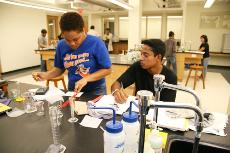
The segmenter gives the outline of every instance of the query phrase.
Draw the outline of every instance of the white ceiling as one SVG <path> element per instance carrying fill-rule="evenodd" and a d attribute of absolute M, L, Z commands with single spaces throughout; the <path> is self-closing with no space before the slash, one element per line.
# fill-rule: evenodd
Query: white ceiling
<path fill-rule="evenodd" d="M 48 7 L 65 9 L 70 10 L 76 10 L 78 11 L 80 9 L 85 11 L 86 12 L 101 12 L 120 11 L 126 11 L 126 10 L 119 6 L 111 3 L 106 0 L 5 0 L 7 1 L 24 3 L 36 5 L 42 5 Z M 150 5 L 154 8 L 162 8 L 164 4 L 166 6 L 164 7 L 173 8 L 180 8 L 180 6 L 181 0 L 145 0 L 141 1 L 144 3 L 148 3 Z M 123 0 L 123 1 L 128 3 L 128 0 Z M 74 7 L 71 7 L 71 3 L 73 3 L 72 6 Z"/>

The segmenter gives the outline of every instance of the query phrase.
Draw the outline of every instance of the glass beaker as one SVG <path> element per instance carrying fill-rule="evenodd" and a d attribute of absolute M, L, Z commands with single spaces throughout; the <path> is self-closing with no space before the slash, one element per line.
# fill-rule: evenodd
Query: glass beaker
<path fill-rule="evenodd" d="M 31 113 L 37 111 L 37 109 L 32 98 L 33 94 L 34 93 L 26 92 L 22 94 L 22 96 L 24 99 L 24 109 L 26 113 Z"/>
<path fill-rule="evenodd" d="M 35 103 L 37 110 L 37 111 L 36 115 L 41 116 L 45 115 L 44 110 L 44 106 L 43 108 L 44 101 L 39 101 L 35 102 Z"/>

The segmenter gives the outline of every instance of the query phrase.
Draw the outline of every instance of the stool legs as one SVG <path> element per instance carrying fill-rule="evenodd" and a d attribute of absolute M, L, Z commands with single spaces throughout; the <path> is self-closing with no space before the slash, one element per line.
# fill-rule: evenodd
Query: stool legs
<path fill-rule="evenodd" d="M 63 86 L 65 91 L 67 91 L 67 89 L 64 79 L 62 79 Z"/>
<path fill-rule="evenodd" d="M 58 81 L 62 81 L 63 86 L 65 91 L 67 91 L 67 88 L 64 80 L 64 76 L 63 78 L 57 79 L 50 79 L 46 81 L 46 86 L 48 87 L 49 86 L 49 82 L 52 81 L 54 82 L 54 85 L 57 89 L 58 87 Z"/>
<path fill-rule="evenodd" d="M 185 86 L 187 86 L 187 84 L 189 80 L 191 73 L 192 70 L 190 68 L 189 72 L 188 77 L 187 77 Z"/>
<path fill-rule="evenodd" d="M 195 74 L 194 83 L 193 90 L 195 90 L 197 78 L 197 70 L 195 70 Z"/>
<path fill-rule="evenodd" d="M 202 75 L 203 87 L 204 90 L 205 88 L 205 79 L 204 74 L 204 70 L 203 68 Z"/>
<path fill-rule="evenodd" d="M 54 81 L 54 85 L 57 89 L 58 87 L 58 81 Z"/>
<path fill-rule="evenodd" d="M 49 80 L 47 80 L 46 83 L 46 87 L 49 87 Z"/>

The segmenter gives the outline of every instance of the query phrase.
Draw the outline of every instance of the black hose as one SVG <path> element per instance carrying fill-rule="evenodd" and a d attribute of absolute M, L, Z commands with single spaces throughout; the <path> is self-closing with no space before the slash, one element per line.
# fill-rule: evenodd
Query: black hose
<path fill-rule="evenodd" d="M 144 144 L 145 140 L 144 142 L 145 138 L 145 130 L 146 120 L 146 116 L 144 115 L 142 116 L 141 114 L 140 123 L 140 131 L 139 140 L 139 144 L 138 153 L 143 153 L 144 151 Z"/>
<path fill-rule="evenodd" d="M 197 137 L 196 136 L 194 141 L 192 153 L 198 153 L 198 149 L 200 140 L 201 139 Z"/>

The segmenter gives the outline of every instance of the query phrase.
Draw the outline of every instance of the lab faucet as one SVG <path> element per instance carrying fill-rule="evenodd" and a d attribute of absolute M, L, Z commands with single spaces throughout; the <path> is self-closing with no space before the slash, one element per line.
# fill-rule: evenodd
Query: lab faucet
<path fill-rule="evenodd" d="M 157 108 L 170 108 L 187 109 L 192 110 L 196 113 L 195 120 L 196 131 L 195 136 L 194 144 L 192 153 L 197 153 L 200 139 L 201 133 L 203 129 L 203 116 L 199 107 L 200 106 L 200 102 L 199 98 L 195 93 L 195 92 L 189 89 L 183 88 L 179 86 L 170 84 L 164 82 L 164 75 L 162 75 L 156 74 L 158 75 L 154 75 L 154 83 L 155 97 L 155 101 L 153 101 L 153 93 L 149 91 L 145 90 L 138 91 L 137 93 L 139 101 L 138 104 L 139 104 L 140 118 L 140 127 L 139 146 L 138 153 L 143 153 L 144 151 L 145 130 L 146 122 L 146 116 L 148 113 L 149 108 L 154 108 L 155 114 L 155 122 L 157 118 Z M 160 93 L 163 88 L 165 88 L 175 90 L 179 90 L 187 92 L 191 94 L 195 97 L 196 102 L 196 106 L 191 105 L 182 103 L 168 102 L 164 102 L 160 101 Z"/>
<path fill-rule="evenodd" d="M 165 77 L 165 76 L 160 74 L 156 74 L 153 76 L 154 82 L 155 99 L 155 101 L 160 101 L 160 94 L 161 90 L 165 88 L 165 89 L 178 90 L 186 92 L 192 94 L 194 97 L 196 102 L 196 106 L 200 107 L 200 100 L 199 98 L 194 91 L 195 90 L 187 89 L 189 88 L 184 88 L 180 86 L 166 83 L 165 81 L 164 83 Z M 156 108 L 154 108 L 154 113 L 153 120 L 157 122 L 158 109 Z M 195 115 L 195 119 L 196 121 L 196 117 Z"/>
<path fill-rule="evenodd" d="M 153 76 L 154 82 L 155 97 L 155 101 L 160 101 L 160 94 L 161 90 L 165 88 L 173 90 L 178 90 L 183 91 L 189 93 L 193 95 L 196 101 L 196 106 L 200 107 L 200 100 L 199 98 L 194 91 L 195 90 L 187 89 L 189 88 L 184 88 L 180 86 L 166 83 L 165 81 L 164 83 L 165 76 L 160 74 L 156 74 Z"/>

